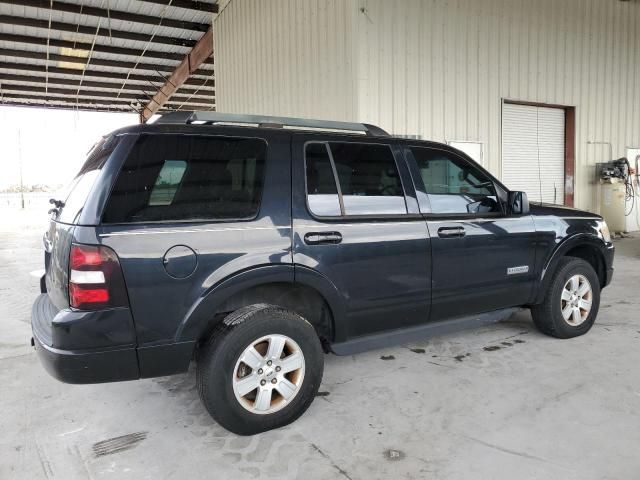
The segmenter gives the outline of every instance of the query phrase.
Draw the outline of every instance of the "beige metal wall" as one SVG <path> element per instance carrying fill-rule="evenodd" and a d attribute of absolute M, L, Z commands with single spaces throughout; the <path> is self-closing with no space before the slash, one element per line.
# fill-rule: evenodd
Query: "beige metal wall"
<path fill-rule="evenodd" d="M 399 0 L 362 0 L 357 23 L 359 48 L 359 116 L 397 133 L 419 134 L 438 141 L 464 140 L 483 142 L 485 164 L 496 174 L 501 175 L 501 112 L 503 99 L 576 106 L 576 206 L 596 210 L 592 165 L 611 156 L 608 145 L 589 145 L 589 141 L 610 142 L 615 157 L 624 156 L 626 146 L 640 145 L 640 3 L 611 0 Z"/>
<path fill-rule="evenodd" d="M 352 37 L 355 6 L 355 0 L 231 0 L 216 19 L 214 28 L 216 73 L 217 109 L 222 112 L 272 114 L 342 120 L 350 120 L 356 116 L 355 77 L 353 56 L 356 43 Z"/>
<path fill-rule="evenodd" d="M 611 0 L 232 0 L 216 21 L 216 90 L 219 111 L 270 113 L 374 122 L 396 134 L 414 134 L 439 141 L 481 141 L 485 165 L 501 177 L 501 124 L 503 99 L 549 103 L 576 107 L 576 206 L 596 210 L 596 197 L 592 165 L 611 157 L 609 143 L 614 157 L 625 155 L 625 147 L 640 146 L 640 3 Z"/>

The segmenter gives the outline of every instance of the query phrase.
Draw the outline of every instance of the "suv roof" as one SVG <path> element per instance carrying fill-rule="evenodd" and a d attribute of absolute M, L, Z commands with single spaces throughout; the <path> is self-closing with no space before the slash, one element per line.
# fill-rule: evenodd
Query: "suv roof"
<path fill-rule="evenodd" d="M 370 136 L 390 136 L 387 132 L 378 126 L 362 123 L 334 121 L 288 117 L 256 115 L 231 114 L 208 111 L 180 111 L 165 114 L 152 123 L 156 124 L 216 125 L 225 124 L 230 125 L 255 126 L 261 128 L 281 128 L 343 132 L 354 132 Z"/>

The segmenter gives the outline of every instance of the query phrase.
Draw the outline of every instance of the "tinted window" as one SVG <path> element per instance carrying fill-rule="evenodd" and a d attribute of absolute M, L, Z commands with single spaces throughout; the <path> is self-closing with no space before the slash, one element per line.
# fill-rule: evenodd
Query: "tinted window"
<path fill-rule="evenodd" d="M 149 205 L 171 205 L 183 178 L 187 165 L 186 161 L 180 160 L 166 160 L 163 165 L 157 178 L 149 199 Z"/>
<path fill-rule="evenodd" d="M 223 220 L 252 218 L 257 214 L 262 191 L 264 163 L 266 145 L 262 140 L 181 135 L 142 135 L 133 148 L 118 177 L 103 217 L 104 223 L 118 223 L 175 220 Z"/>
<path fill-rule="evenodd" d="M 307 185 L 310 209 L 315 214 L 323 216 L 340 216 L 340 197 L 344 206 L 343 215 L 370 215 L 403 214 L 407 213 L 404 194 L 393 154 L 389 146 L 384 145 L 332 142 L 328 144 L 331 154 L 330 158 L 326 144 L 309 144 L 306 151 L 307 157 Z M 336 186 L 334 170 L 338 178 L 338 185 Z"/>
<path fill-rule="evenodd" d="M 306 150 L 306 167 L 308 200 L 311 211 L 315 214 L 321 216 L 337 216 L 341 215 L 341 210 L 335 178 L 326 144 L 322 143 L 312 143 L 307 145 Z"/>
<path fill-rule="evenodd" d="M 87 159 L 77 175 L 67 188 L 61 199 L 65 202 L 61 210 L 57 220 L 64 223 L 75 223 L 77 220 L 85 204 L 89 194 L 104 164 L 115 147 L 117 140 L 115 137 L 107 137 L 100 140 L 90 151 Z"/>
<path fill-rule="evenodd" d="M 497 212 L 501 211 L 493 183 L 483 172 L 461 158 L 448 152 L 434 149 L 411 147 L 410 149 L 417 163 L 430 204 L 432 213 L 441 214 L 477 214 Z"/>

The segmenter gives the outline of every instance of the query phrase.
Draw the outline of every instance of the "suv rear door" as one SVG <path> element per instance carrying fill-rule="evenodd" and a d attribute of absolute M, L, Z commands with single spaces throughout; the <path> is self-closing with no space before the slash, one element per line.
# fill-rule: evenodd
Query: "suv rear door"
<path fill-rule="evenodd" d="M 428 321 L 431 283 L 430 274 L 430 241 L 425 223 L 419 212 L 410 175 L 400 149 L 391 141 L 366 137 L 358 138 L 327 134 L 295 134 L 293 138 L 293 255 L 297 278 L 302 269 L 310 270 L 328 279 L 340 294 L 345 308 L 345 321 L 336 321 L 334 336 L 337 343 L 378 331 L 411 326 Z"/>
<path fill-rule="evenodd" d="M 405 150 L 418 194 L 420 209 L 425 215 L 432 241 L 433 283 L 431 320 L 435 321 L 527 304 L 531 299 L 532 288 L 535 281 L 535 227 L 531 215 L 517 216 L 505 213 L 506 191 L 485 172 L 460 153 L 444 146 L 438 147 L 428 144 L 411 144 Z"/>

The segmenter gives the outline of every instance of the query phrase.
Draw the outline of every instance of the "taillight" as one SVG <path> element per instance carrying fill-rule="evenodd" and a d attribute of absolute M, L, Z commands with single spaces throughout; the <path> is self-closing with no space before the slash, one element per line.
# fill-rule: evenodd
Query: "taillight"
<path fill-rule="evenodd" d="M 128 305 L 124 281 L 118 257 L 110 248 L 103 246 L 72 244 L 70 254 L 69 297 L 70 306 L 80 310 L 93 310 L 116 307 L 123 307 Z"/>

